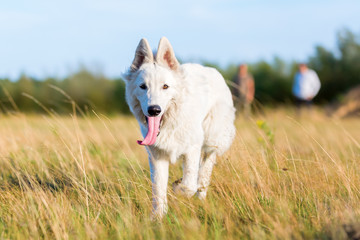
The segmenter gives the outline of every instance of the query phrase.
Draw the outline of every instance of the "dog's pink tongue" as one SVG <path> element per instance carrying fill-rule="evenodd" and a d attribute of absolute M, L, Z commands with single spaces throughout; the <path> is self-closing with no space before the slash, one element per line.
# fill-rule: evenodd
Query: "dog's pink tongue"
<path fill-rule="evenodd" d="M 148 123 L 148 131 L 146 136 L 144 140 L 143 141 L 137 140 L 138 144 L 143 145 L 152 145 L 155 143 L 157 135 L 158 135 L 160 123 L 161 117 L 147 117 Z"/>

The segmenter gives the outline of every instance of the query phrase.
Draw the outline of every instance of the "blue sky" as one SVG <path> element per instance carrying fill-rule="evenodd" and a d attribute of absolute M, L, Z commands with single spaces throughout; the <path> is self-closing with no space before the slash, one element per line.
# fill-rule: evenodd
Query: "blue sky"
<path fill-rule="evenodd" d="M 22 72 L 41 79 L 48 76 L 62 77 L 77 70 L 82 64 L 97 72 L 101 72 L 110 77 L 116 77 L 126 70 L 133 58 L 135 49 L 142 36 L 148 39 L 152 48 L 156 48 L 160 37 L 165 36 L 170 40 L 178 57 L 186 62 L 200 62 L 204 60 L 225 66 L 230 63 L 253 62 L 260 59 L 270 60 L 276 55 L 288 60 L 305 61 L 314 51 L 314 47 L 317 43 L 334 50 L 336 43 L 335 33 L 344 26 L 356 33 L 360 34 L 360 0 L 305 0 L 301 1 L 279 0 L 191 0 L 173 1 L 157 0 L 151 1 L 141 0 L 137 1 L 95 0 L 66 0 L 38 1 L 15 0 L 11 1 L 2 1 L 0 9 L 0 77 L 9 77 L 15 80 Z"/>

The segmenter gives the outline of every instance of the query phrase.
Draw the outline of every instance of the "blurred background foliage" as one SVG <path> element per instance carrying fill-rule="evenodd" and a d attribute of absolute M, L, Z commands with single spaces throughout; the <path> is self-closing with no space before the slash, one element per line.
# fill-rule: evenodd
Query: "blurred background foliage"
<path fill-rule="evenodd" d="M 90 69 L 80 68 L 77 72 L 64 79 L 47 78 L 43 79 L 35 79 L 23 73 L 15 82 L 8 79 L 0 79 L 0 108 L 3 113 L 8 113 L 13 111 L 32 112 L 45 112 L 36 100 L 49 109 L 58 113 L 67 113 L 73 111 L 69 98 L 76 102 L 81 109 L 86 112 L 93 110 L 97 112 L 129 114 L 129 110 L 125 101 L 125 85 L 122 79 L 110 79 L 101 74 L 92 72 Z M 337 33 L 337 48 L 333 51 L 317 45 L 313 55 L 308 58 L 307 64 L 318 73 L 322 86 L 320 91 L 315 100 L 318 104 L 324 104 L 334 101 L 339 101 L 346 92 L 356 86 L 360 85 L 360 37 L 345 28 Z M 256 99 L 263 105 L 275 106 L 281 104 L 292 104 L 293 100 L 291 89 L 294 75 L 297 70 L 297 65 L 295 61 L 287 62 L 278 57 L 274 57 L 272 61 L 261 60 L 253 63 L 248 63 L 250 72 L 254 76 L 256 88 Z M 204 62 L 203 64 L 217 68 L 229 83 L 230 88 L 232 88 L 231 81 L 235 80 L 237 74 L 238 64 L 230 64 L 226 67 L 222 68 L 213 63 Z"/>

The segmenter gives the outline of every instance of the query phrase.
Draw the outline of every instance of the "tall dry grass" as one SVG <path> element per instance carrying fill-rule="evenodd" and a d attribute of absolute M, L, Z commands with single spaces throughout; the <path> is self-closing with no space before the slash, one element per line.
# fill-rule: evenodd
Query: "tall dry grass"
<path fill-rule="evenodd" d="M 32 116 L 24 115 L 0 116 L 0 239 L 186 239 L 297 239 L 322 238 L 345 239 L 347 235 L 342 225 L 353 226 L 360 223 L 360 122 L 358 118 L 338 120 L 328 118 L 318 110 L 310 117 L 295 118 L 291 110 L 267 110 L 266 116 L 255 116 L 248 120 L 240 118 L 236 121 L 237 135 L 232 147 L 226 154 L 218 159 L 207 199 L 204 203 L 195 198 L 189 199 L 174 195 L 169 188 L 169 212 L 162 222 L 151 222 L 149 217 L 151 209 L 151 189 L 147 156 L 145 149 L 135 143 L 140 136 L 136 121 L 130 117 L 107 117 L 102 115 L 92 114 L 80 118 L 75 116 L 63 117 L 53 114 L 45 116 Z M 171 167 L 169 185 L 181 176 L 181 162 Z"/>

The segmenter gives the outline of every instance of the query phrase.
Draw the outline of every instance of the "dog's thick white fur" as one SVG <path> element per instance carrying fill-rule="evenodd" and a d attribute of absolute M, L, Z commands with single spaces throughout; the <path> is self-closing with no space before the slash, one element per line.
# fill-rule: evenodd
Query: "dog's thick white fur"
<path fill-rule="evenodd" d="M 211 173 L 216 160 L 216 156 L 221 155 L 229 148 L 233 140 L 235 133 L 234 121 L 235 115 L 231 93 L 220 73 L 213 68 L 205 67 L 198 64 L 184 64 L 180 65 L 175 56 L 172 47 L 164 36 L 159 43 L 157 53 L 153 54 L 146 39 L 142 39 L 137 47 L 134 60 L 130 68 L 124 75 L 126 86 L 126 99 L 130 109 L 138 121 L 145 140 L 139 143 L 145 145 L 148 151 L 153 193 L 153 217 L 161 217 L 167 212 L 167 192 L 169 163 L 174 163 L 179 159 L 183 159 L 183 178 L 173 184 L 174 191 L 192 197 L 196 192 L 200 199 L 204 199 L 210 182 Z M 156 119 L 160 119 L 155 125 Z"/>

